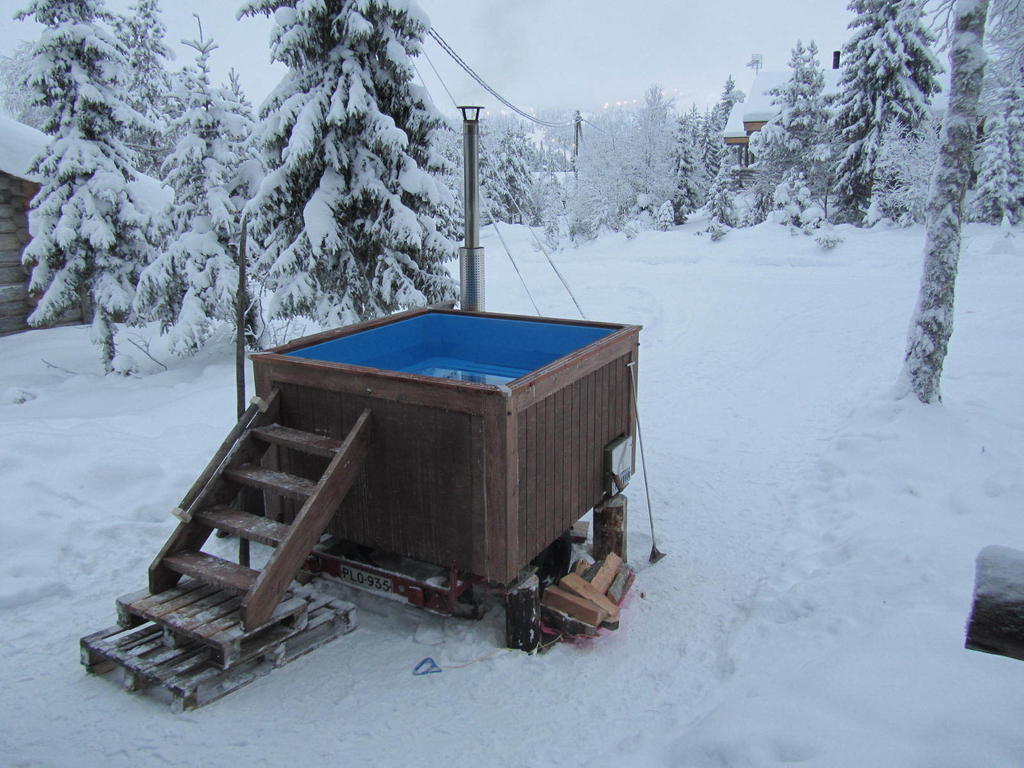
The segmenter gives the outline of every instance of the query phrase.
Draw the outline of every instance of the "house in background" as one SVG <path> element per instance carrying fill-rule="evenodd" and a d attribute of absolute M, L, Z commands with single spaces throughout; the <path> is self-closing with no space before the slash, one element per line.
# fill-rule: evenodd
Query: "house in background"
<path fill-rule="evenodd" d="M 769 91 L 786 85 L 792 73 L 787 69 L 782 71 L 760 71 L 756 73 L 747 93 L 746 99 L 734 106 L 728 120 L 724 134 L 725 144 L 732 153 L 733 163 L 742 168 L 747 168 L 755 161 L 749 147 L 750 136 L 761 129 L 778 114 L 778 109 L 772 105 L 774 97 Z M 840 76 L 838 51 L 833 56 L 833 68 L 825 71 L 825 94 L 837 94 Z"/>
<path fill-rule="evenodd" d="M 27 318 L 34 306 L 27 289 L 29 275 L 21 260 L 23 251 L 30 238 L 28 223 L 29 204 L 39 189 L 39 180 L 28 171 L 34 158 L 47 147 L 49 137 L 37 130 L 0 114 L 0 336 L 28 329 Z M 61 324 L 82 323 L 82 313 L 79 309 L 65 317 Z"/>

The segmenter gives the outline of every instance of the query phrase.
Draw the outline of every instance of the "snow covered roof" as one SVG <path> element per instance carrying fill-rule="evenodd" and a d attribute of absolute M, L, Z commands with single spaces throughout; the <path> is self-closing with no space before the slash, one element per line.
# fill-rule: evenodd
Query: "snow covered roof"
<path fill-rule="evenodd" d="M 40 178 L 28 170 L 35 158 L 47 147 L 50 137 L 34 128 L 26 125 L 4 115 L 0 115 L 0 171 L 30 181 L 41 182 Z M 136 203 L 154 213 L 173 202 L 173 190 L 156 179 L 137 172 L 135 179 L 129 183 L 129 189 Z"/>
<path fill-rule="evenodd" d="M 746 99 L 735 106 L 730 114 L 725 131 L 726 138 L 746 137 L 747 133 L 744 126 L 745 122 L 765 122 L 770 120 L 777 114 L 777 110 L 772 104 L 773 96 L 769 93 L 772 89 L 783 86 L 790 79 L 791 71 L 787 69 L 783 71 L 763 71 L 756 73 L 752 82 L 746 91 L 747 95 Z M 826 94 L 833 94 L 837 92 L 840 75 L 840 70 L 826 69 L 824 73 Z"/>
<path fill-rule="evenodd" d="M 37 177 L 28 172 L 34 158 L 48 145 L 49 137 L 36 129 L 19 122 L 7 116 L 0 115 L 0 170 L 16 177 L 33 181 L 40 181 Z"/>
<path fill-rule="evenodd" d="M 730 114 L 725 130 L 725 138 L 740 138 L 748 136 L 744 124 L 751 122 L 767 122 L 777 115 L 777 109 L 772 106 L 773 97 L 768 91 L 786 84 L 792 72 L 788 69 L 783 71 L 763 71 L 756 73 L 750 85 L 745 91 L 747 98 L 735 106 Z M 825 84 L 824 93 L 829 96 L 838 93 L 841 70 L 824 69 Z M 939 118 L 944 112 L 948 103 L 948 93 L 944 91 L 933 96 L 931 107 L 934 115 Z"/>

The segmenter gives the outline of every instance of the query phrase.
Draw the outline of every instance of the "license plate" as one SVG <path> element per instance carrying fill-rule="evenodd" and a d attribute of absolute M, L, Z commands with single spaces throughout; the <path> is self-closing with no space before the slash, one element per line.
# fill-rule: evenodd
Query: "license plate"
<path fill-rule="evenodd" d="M 360 569 L 345 565 L 340 566 L 340 577 L 344 580 L 354 585 L 368 589 L 385 592 L 392 592 L 392 583 L 391 579 Z"/>

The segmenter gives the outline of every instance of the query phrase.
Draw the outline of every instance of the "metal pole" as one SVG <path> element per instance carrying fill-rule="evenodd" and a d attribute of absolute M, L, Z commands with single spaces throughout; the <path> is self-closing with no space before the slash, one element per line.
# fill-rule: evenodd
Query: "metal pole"
<path fill-rule="evenodd" d="M 464 311 L 484 312 L 484 250 L 479 244 L 480 203 L 479 194 L 479 114 L 482 106 L 460 106 L 463 117 L 465 232 L 465 245 L 460 250 L 460 308 Z"/>

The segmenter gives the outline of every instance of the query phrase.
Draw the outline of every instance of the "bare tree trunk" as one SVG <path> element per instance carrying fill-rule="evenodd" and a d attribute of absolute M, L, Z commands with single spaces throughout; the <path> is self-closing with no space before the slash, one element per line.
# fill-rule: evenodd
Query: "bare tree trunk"
<path fill-rule="evenodd" d="M 933 403 L 941 400 L 940 389 L 941 372 L 952 332 L 955 286 L 960 250 L 963 203 L 973 164 L 978 120 L 978 109 L 986 58 L 982 45 L 988 11 L 989 0 L 957 0 L 954 8 L 950 46 L 951 83 L 949 104 L 943 123 L 943 137 L 936 169 L 931 183 L 927 212 L 925 256 L 919 296 L 909 332 L 899 395 L 903 396 L 911 389 L 922 403 Z"/>

